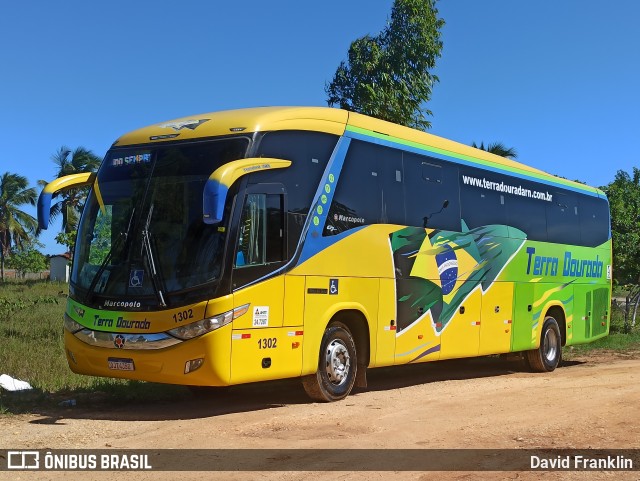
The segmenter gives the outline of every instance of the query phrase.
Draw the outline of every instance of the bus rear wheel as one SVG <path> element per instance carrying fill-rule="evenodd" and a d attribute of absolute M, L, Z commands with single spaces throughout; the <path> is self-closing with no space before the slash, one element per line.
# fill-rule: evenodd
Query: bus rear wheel
<path fill-rule="evenodd" d="M 552 372 L 560 364 L 562 356 L 562 340 L 558 323 L 554 317 L 550 316 L 546 316 L 545 321 L 542 328 L 540 345 L 538 349 L 530 350 L 525 353 L 525 358 L 532 371 L 539 372 Z"/>
<path fill-rule="evenodd" d="M 317 372 L 302 378 L 302 383 L 306 392 L 312 399 L 323 402 L 329 402 L 341 400 L 348 396 L 355 383 L 357 367 L 357 361 L 355 344 L 349 329 L 344 324 L 337 322 L 331 324 L 325 331 L 322 339 Z"/>

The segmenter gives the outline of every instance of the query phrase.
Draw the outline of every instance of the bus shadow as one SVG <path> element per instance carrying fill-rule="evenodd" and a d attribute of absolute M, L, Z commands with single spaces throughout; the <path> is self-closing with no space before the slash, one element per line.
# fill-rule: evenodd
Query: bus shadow
<path fill-rule="evenodd" d="M 488 356 L 486 357 L 458 359 L 432 362 L 399 366 L 369 370 L 368 375 L 368 387 L 357 392 L 372 391 L 381 391 L 436 382 L 455 380 L 465 380 L 508 375 L 519 373 L 524 374 L 532 373 L 523 360 L 518 358 L 506 359 L 500 356 Z M 563 361 L 559 369 L 578 365 L 584 363 L 579 361 Z"/>
<path fill-rule="evenodd" d="M 43 417 L 29 422 L 35 424 L 65 425 L 65 419 L 84 419 L 118 421 L 148 421 L 200 419 L 238 413 L 266 410 L 289 405 L 314 403 L 306 395 L 298 378 L 235 386 L 225 389 L 199 389 L 193 394 L 188 388 L 175 386 L 176 396 L 159 401 L 149 400 L 121 401 L 111 399 L 86 403 L 79 399 L 75 407 L 40 409 L 37 413 Z M 354 388 L 354 394 L 363 394 L 368 391 L 377 392 L 424 384 L 455 380 L 466 380 L 529 373 L 523 361 L 492 357 L 449 360 L 368 370 L 368 388 Z M 570 368 L 584 363 L 572 360 L 563 362 L 559 369 Z"/>

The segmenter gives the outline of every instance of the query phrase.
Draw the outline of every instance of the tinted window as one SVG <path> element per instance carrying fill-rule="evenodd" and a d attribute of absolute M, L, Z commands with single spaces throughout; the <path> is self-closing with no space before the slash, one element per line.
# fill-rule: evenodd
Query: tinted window
<path fill-rule="evenodd" d="M 337 141 L 337 137 L 330 134 L 315 132 L 287 131 L 267 132 L 259 143 L 257 157 L 270 157 L 291 160 L 292 164 L 287 168 L 252 174 L 250 182 L 255 183 L 267 182 L 284 184 L 287 192 L 289 211 L 295 213 L 308 213 L 316 189 Z"/>
<path fill-rule="evenodd" d="M 403 153 L 403 161 L 406 184 L 406 195 L 407 225 L 414 226 L 456 231 L 461 231 L 458 176 L 458 170 L 456 166 L 424 156 L 410 153 Z"/>
<path fill-rule="evenodd" d="M 287 168 L 254 173 L 250 177 L 249 183 L 277 182 L 286 186 L 288 210 L 287 214 L 289 257 L 292 257 L 297 245 L 316 190 L 337 141 L 337 136 L 324 133 L 300 131 L 278 131 L 266 133 L 261 140 L 256 155 L 260 157 L 270 157 L 291 160 L 292 164 Z"/>
<path fill-rule="evenodd" d="M 404 224 L 405 220 L 403 191 L 404 187 L 404 176 L 402 170 L 402 155 L 400 151 L 360 141 L 352 141 L 338 180 L 335 194 L 329 212 L 323 235 L 333 235 L 359 226 L 376 223 L 387 223 Z"/>
<path fill-rule="evenodd" d="M 605 199 L 588 196 L 580 196 L 579 201 L 579 213 L 581 240 L 582 245 L 593 247 L 601 245 L 608 240 L 609 234 L 609 208 L 608 203 Z"/>
<path fill-rule="evenodd" d="M 506 200 L 506 194 L 501 190 L 505 182 L 509 184 L 512 180 L 496 174 L 475 169 L 464 169 L 461 173 L 461 217 L 469 229 L 489 225 L 507 225 Z"/>
<path fill-rule="evenodd" d="M 513 196 L 508 196 L 506 204 L 507 208 L 507 225 L 516 229 L 509 229 L 510 237 L 517 238 L 525 238 L 538 241 L 547 241 L 546 212 L 546 203 L 548 202 L 517 195 Z"/>
<path fill-rule="evenodd" d="M 567 192 L 552 191 L 551 194 L 553 195 L 552 202 L 548 202 L 546 208 L 547 230 L 548 240 L 550 242 L 577 245 L 581 245 L 580 233 L 579 212 L 577 200 L 577 196 L 573 193 Z"/>

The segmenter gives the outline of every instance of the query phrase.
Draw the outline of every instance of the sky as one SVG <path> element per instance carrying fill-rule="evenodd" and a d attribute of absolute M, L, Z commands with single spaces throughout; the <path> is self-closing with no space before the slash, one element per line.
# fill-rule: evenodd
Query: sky
<path fill-rule="evenodd" d="M 8 2 L 0 15 L 0 173 L 24 174 L 33 187 L 39 179 L 52 180 L 56 171 L 51 157 L 61 146 L 89 148 L 101 158 L 115 139 L 131 130 L 183 116 L 237 108 L 278 105 L 326 106 L 325 84 L 330 82 L 352 41 L 364 35 L 376 35 L 386 26 L 393 0 L 324 0 L 310 3 L 297 0 L 245 0 L 241 2 L 140 0 L 99 2 L 38 0 L 30 2 Z M 610 183 L 619 169 L 629 172 L 640 163 L 637 147 L 640 131 L 640 2 L 633 0 L 549 0 L 527 1 L 499 0 L 442 0 L 436 5 L 446 24 L 442 30 L 443 51 L 434 72 L 440 79 L 427 106 L 433 112 L 431 133 L 465 143 L 499 141 L 517 150 L 519 161 L 554 174 L 599 186 Z M 52 240 L 61 228 L 59 219 L 40 238 L 48 255 L 66 250 Z M 35 216 L 35 208 L 24 208 Z"/>

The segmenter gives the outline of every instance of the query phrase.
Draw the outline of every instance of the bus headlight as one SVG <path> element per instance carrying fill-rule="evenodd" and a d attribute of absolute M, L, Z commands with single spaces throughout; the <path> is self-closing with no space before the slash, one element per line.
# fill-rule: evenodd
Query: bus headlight
<path fill-rule="evenodd" d="M 230 323 L 233 319 L 233 310 L 219 315 L 198 321 L 167 331 L 171 335 L 180 339 L 185 340 L 192 339 L 217 329 Z"/>
<path fill-rule="evenodd" d="M 84 327 L 84 326 L 78 323 L 65 313 L 64 316 L 64 328 L 68 331 L 72 333 L 75 333 L 85 328 Z"/>

